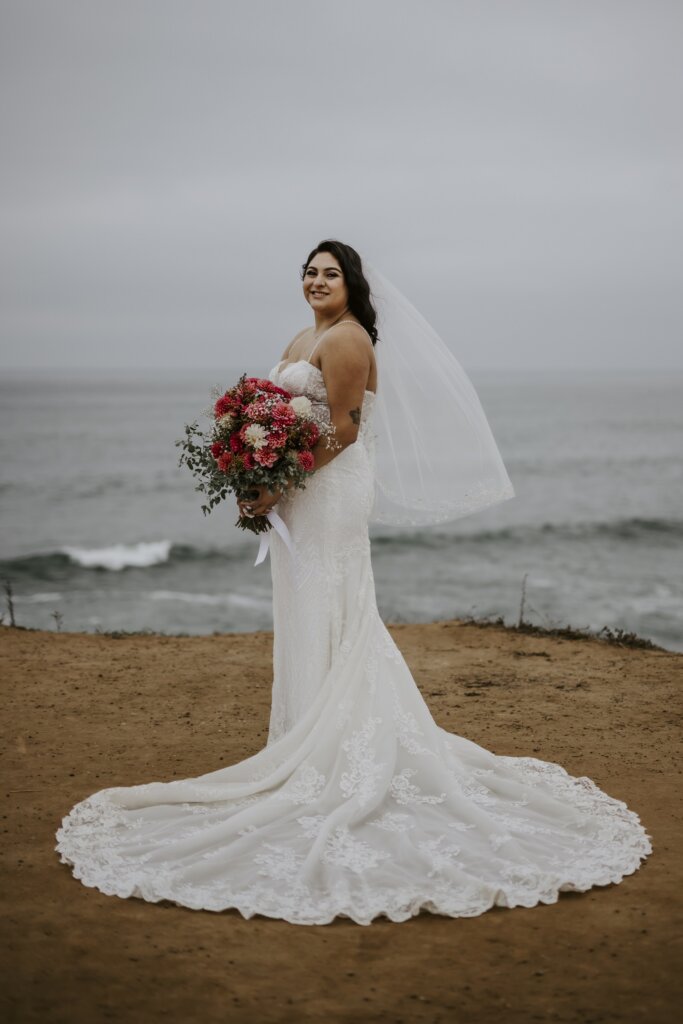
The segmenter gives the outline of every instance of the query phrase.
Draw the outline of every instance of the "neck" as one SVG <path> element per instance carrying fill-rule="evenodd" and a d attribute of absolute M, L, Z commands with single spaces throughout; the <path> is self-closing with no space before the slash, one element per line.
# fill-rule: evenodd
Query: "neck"
<path fill-rule="evenodd" d="M 350 311 L 348 307 L 337 315 L 330 315 L 320 314 L 316 311 L 314 315 L 315 317 L 315 324 L 314 333 L 318 335 L 339 321 Z"/>

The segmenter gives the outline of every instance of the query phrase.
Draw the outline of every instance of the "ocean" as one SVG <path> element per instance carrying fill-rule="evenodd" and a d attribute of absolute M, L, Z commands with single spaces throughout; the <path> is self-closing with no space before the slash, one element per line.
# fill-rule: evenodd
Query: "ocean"
<path fill-rule="evenodd" d="M 472 616 L 517 621 L 526 576 L 525 619 L 538 625 L 631 631 L 671 650 L 683 650 L 683 372 L 545 371 L 470 371 L 515 488 L 515 499 L 440 528 L 373 530 L 373 564 L 380 610 L 386 622 L 416 622 Z M 272 627 L 269 564 L 253 567 L 258 541 L 235 528 L 232 502 L 204 517 L 189 471 L 178 467 L 176 442 L 186 422 L 203 417 L 213 385 L 231 386 L 244 366 L 219 371 L 9 372 L 0 382 L 0 524 L 0 579 L 11 582 L 18 625 L 69 631 L 124 630 L 195 634 L 258 630 Z"/>

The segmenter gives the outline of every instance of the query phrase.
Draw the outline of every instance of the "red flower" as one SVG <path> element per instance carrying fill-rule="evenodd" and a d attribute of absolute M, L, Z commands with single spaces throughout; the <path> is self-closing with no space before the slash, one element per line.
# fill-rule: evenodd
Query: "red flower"
<path fill-rule="evenodd" d="M 277 449 L 286 445 L 287 441 L 287 434 L 285 430 L 274 429 L 268 434 L 267 441 L 268 448 Z"/>
<path fill-rule="evenodd" d="M 314 469 L 315 461 L 313 454 L 309 451 L 298 452 L 298 461 L 301 468 L 308 472 L 312 471 Z"/>
<path fill-rule="evenodd" d="M 289 404 L 283 402 L 279 402 L 273 407 L 272 414 L 273 421 L 278 425 L 290 425 L 296 422 L 296 414 Z"/>
<path fill-rule="evenodd" d="M 239 433 L 234 433 L 230 435 L 229 442 L 230 448 L 232 452 L 236 454 L 240 454 L 244 450 L 244 446 L 241 438 L 240 437 Z"/>
<path fill-rule="evenodd" d="M 245 414 L 248 419 L 253 422 L 265 422 L 267 423 L 270 418 L 268 407 L 265 401 L 257 399 L 247 407 Z"/>
<path fill-rule="evenodd" d="M 216 419 L 217 419 L 226 414 L 231 413 L 235 410 L 236 404 L 234 397 L 230 393 L 226 393 L 217 400 L 214 407 L 214 414 Z"/>
<path fill-rule="evenodd" d="M 255 452 L 254 457 L 255 461 L 260 465 L 267 468 L 271 467 L 277 462 L 279 457 L 278 453 L 268 448 L 263 448 Z"/>
<path fill-rule="evenodd" d="M 281 396 L 288 401 L 292 397 L 290 393 L 269 381 L 261 381 L 260 383 L 263 389 L 271 394 L 276 394 Z"/>
<path fill-rule="evenodd" d="M 289 393 L 276 385 L 268 379 L 258 378 L 247 378 L 247 380 L 251 386 L 261 391 L 273 394 L 280 394 L 288 399 L 291 397 Z"/>
<path fill-rule="evenodd" d="M 249 452 L 245 452 L 242 456 L 242 460 L 243 464 L 245 470 L 251 470 L 255 468 L 255 464 L 253 455 Z"/>
<path fill-rule="evenodd" d="M 221 441 L 215 441 L 211 446 L 211 453 L 216 460 L 222 455 L 226 448 L 225 444 Z"/>
<path fill-rule="evenodd" d="M 226 473 L 230 467 L 234 457 L 232 453 L 226 451 L 219 456 L 217 460 L 217 466 L 220 471 Z"/>
<path fill-rule="evenodd" d="M 310 446 L 314 446 L 319 439 L 319 430 L 316 424 L 312 421 L 309 421 L 302 426 L 302 432 L 305 442 Z"/>

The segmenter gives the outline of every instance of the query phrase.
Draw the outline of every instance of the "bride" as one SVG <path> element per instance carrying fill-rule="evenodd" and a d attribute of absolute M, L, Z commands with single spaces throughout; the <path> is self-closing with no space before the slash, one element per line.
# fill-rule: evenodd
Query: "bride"
<path fill-rule="evenodd" d="M 477 396 L 459 364 L 413 307 L 349 245 L 327 240 L 315 248 L 303 266 L 303 292 L 314 313 L 315 325 L 294 337 L 270 378 L 294 395 L 308 396 L 319 419 L 331 426 L 316 452 L 316 470 L 305 489 L 274 493 L 261 489 L 239 506 L 246 516 L 276 512 L 287 527 L 270 533 L 274 620 L 274 677 L 268 745 L 248 759 L 196 778 L 105 789 L 76 805 L 61 824 L 56 850 L 83 883 L 108 894 L 216 911 L 236 908 L 246 918 L 259 914 L 299 924 L 328 924 L 338 915 L 366 925 L 382 914 L 399 923 L 424 910 L 454 917 L 478 915 L 496 905 L 510 908 L 556 902 L 560 892 L 616 883 L 637 869 L 653 847 L 637 815 L 585 777 L 571 778 L 561 766 L 534 758 L 497 755 L 436 725 L 403 658 L 378 615 L 370 557 L 368 521 L 426 524 L 454 518 L 510 497 L 514 494 Z"/>

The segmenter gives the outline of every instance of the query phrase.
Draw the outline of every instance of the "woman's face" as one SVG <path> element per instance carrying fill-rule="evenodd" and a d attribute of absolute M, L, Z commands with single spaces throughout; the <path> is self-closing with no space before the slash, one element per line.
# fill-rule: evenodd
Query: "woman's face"
<path fill-rule="evenodd" d="M 344 311 L 348 304 L 348 291 L 340 265 L 336 258 L 331 253 L 321 252 L 313 256 L 306 269 L 303 279 L 303 288 L 304 296 L 314 310 L 319 313 L 332 315 Z"/>

